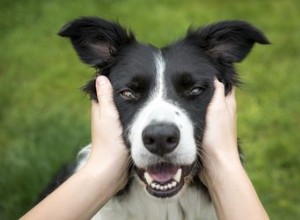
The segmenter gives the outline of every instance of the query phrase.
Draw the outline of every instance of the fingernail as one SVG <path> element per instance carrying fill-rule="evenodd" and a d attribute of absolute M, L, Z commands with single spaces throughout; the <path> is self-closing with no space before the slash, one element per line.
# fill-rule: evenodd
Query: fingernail
<path fill-rule="evenodd" d="M 99 85 L 103 85 L 107 83 L 107 78 L 104 76 L 98 76 L 97 79 L 97 84 Z"/>

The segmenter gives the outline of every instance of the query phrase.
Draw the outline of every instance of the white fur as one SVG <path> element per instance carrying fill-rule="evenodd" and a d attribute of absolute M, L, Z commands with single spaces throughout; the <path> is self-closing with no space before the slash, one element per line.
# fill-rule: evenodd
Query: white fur
<path fill-rule="evenodd" d="M 146 126 L 154 122 L 161 122 L 174 123 L 178 128 L 180 132 L 180 140 L 178 145 L 174 151 L 168 155 L 166 155 L 164 159 L 172 158 L 172 162 L 174 163 L 186 165 L 190 164 L 196 159 L 196 145 L 193 134 L 193 124 L 183 109 L 181 109 L 171 101 L 167 100 L 164 88 L 166 88 L 164 80 L 165 63 L 160 53 L 155 55 L 156 67 L 156 87 L 150 98 L 137 114 L 129 130 L 129 140 L 131 144 L 131 153 L 134 163 L 139 167 L 144 168 L 155 163 L 162 162 L 162 158 L 149 152 L 143 144 L 142 133 Z"/>
<path fill-rule="evenodd" d="M 206 199 L 206 196 L 201 194 L 201 191 L 195 189 L 189 188 L 176 200 L 160 200 L 146 195 L 145 191 L 140 183 L 135 180 L 132 184 L 129 194 L 122 199 L 114 198 L 107 203 L 94 217 L 93 220 L 184 220 L 217 220 L 212 204 Z"/>
<path fill-rule="evenodd" d="M 90 144 L 88 145 L 82 149 L 80 151 L 77 155 L 77 162 L 76 167 L 74 172 L 76 172 L 83 167 L 86 163 L 89 156 L 91 152 L 92 145 Z"/>

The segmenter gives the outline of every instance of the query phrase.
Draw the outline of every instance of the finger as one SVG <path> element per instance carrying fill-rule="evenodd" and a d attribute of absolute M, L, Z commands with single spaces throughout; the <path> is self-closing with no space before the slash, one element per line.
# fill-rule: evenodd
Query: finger
<path fill-rule="evenodd" d="M 234 86 L 232 90 L 228 95 L 227 95 L 225 99 L 226 99 L 227 105 L 230 110 L 234 112 L 236 111 L 236 99 L 235 92 L 236 88 Z"/>
<path fill-rule="evenodd" d="M 92 121 L 99 121 L 100 116 L 99 105 L 96 101 L 93 100 L 92 103 L 91 109 L 91 113 Z"/>
<path fill-rule="evenodd" d="M 101 75 L 96 78 L 96 86 L 97 96 L 100 108 L 103 106 L 111 105 L 113 102 L 113 91 L 112 86 L 110 82 L 107 77 Z"/>
<path fill-rule="evenodd" d="M 99 109 L 101 115 L 105 117 L 107 116 L 109 117 L 118 118 L 118 114 L 113 100 L 113 89 L 111 84 L 107 77 L 103 76 L 98 76 L 96 80 L 96 86 Z"/>
<path fill-rule="evenodd" d="M 220 80 L 215 79 L 214 81 L 214 85 L 215 89 L 213 98 L 212 99 L 212 103 L 220 103 L 220 101 L 224 101 L 225 95 L 225 89 L 224 84 L 219 81 Z"/>

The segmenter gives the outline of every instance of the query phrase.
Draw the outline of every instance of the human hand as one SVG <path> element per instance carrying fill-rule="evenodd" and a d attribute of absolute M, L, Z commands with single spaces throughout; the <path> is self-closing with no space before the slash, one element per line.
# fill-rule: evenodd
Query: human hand
<path fill-rule="evenodd" d="M 101 173 L 103 179 L 103 169 L 106 169 L 108 175 L 104 178 L 109 178 L 112 184 L 111 186 L 116 188 L 116 192 L 124 187 L 127 181 L 127 172 L 129 161 L 128 151 L 124 143 L 122 135 L 123 131 L 120 121 L 118 112 L 114 104 L 113 97 L 113 91 L 112 86 L 108 79 L 104 76 L 98 76 L 96 80 L 96 86 L 98 102 L 92 101 L 91 115 L 92 119 L 92 151 L 89 159 L 87 163 L 88 170 L 97 177 L 97 173 Z"/>
<path fill-rule="evenodd" d="M 240 162 L 238 150 L 237 145 L 237 135 L 236 126 L 237 120 L 236 111 L 235 88 L 226 97 L 225 94 L 224 85 L 216 79 L 215 79 L 214 83 L 215 87 L 215 92 L 211 102 L 208 107 L 206 118 L 206 126 L 202 143 L 203 153 L 202 157 L 203 161 L 204 168 L 200 176 L 202 180 L 206 183 L 208 178 L 216 174 L 217 166 L 219 165 L 230 164 L 234 165 Z"/>
<path fill-rule="evenodd" d="M 206 126 L 202 144 L 203 152 L 202 156 L 203 168 L 200 172 L 199 176 L 203 183 L 207 186 L 215 208 L 218 219 L 269 219 L 267 214 L 262 205 L 251 182 L 244 169 L 240 160 L 237 144 L 237 133 L 236 125 L 237 121 L 236 110 L 235 89 L 225 97 L 224 90 L 224 85 L 215 79 L 215 92 L 211 102 L 208 107 L 206 118 Z"/>

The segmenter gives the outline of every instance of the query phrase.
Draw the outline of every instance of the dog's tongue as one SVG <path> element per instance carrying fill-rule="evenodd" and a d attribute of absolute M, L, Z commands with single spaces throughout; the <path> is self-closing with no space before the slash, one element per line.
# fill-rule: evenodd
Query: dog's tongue
<path fill-rule="evenodd" d="M 166 182 L 170 181 L 175 175 L 180 167 L 181 166 L 177 166 L 169 164 L 159 164 L 161 165 L 156 165 L 147 169 L 147 171 L 149 174 L 155 181 L 163 183 Z"/>

